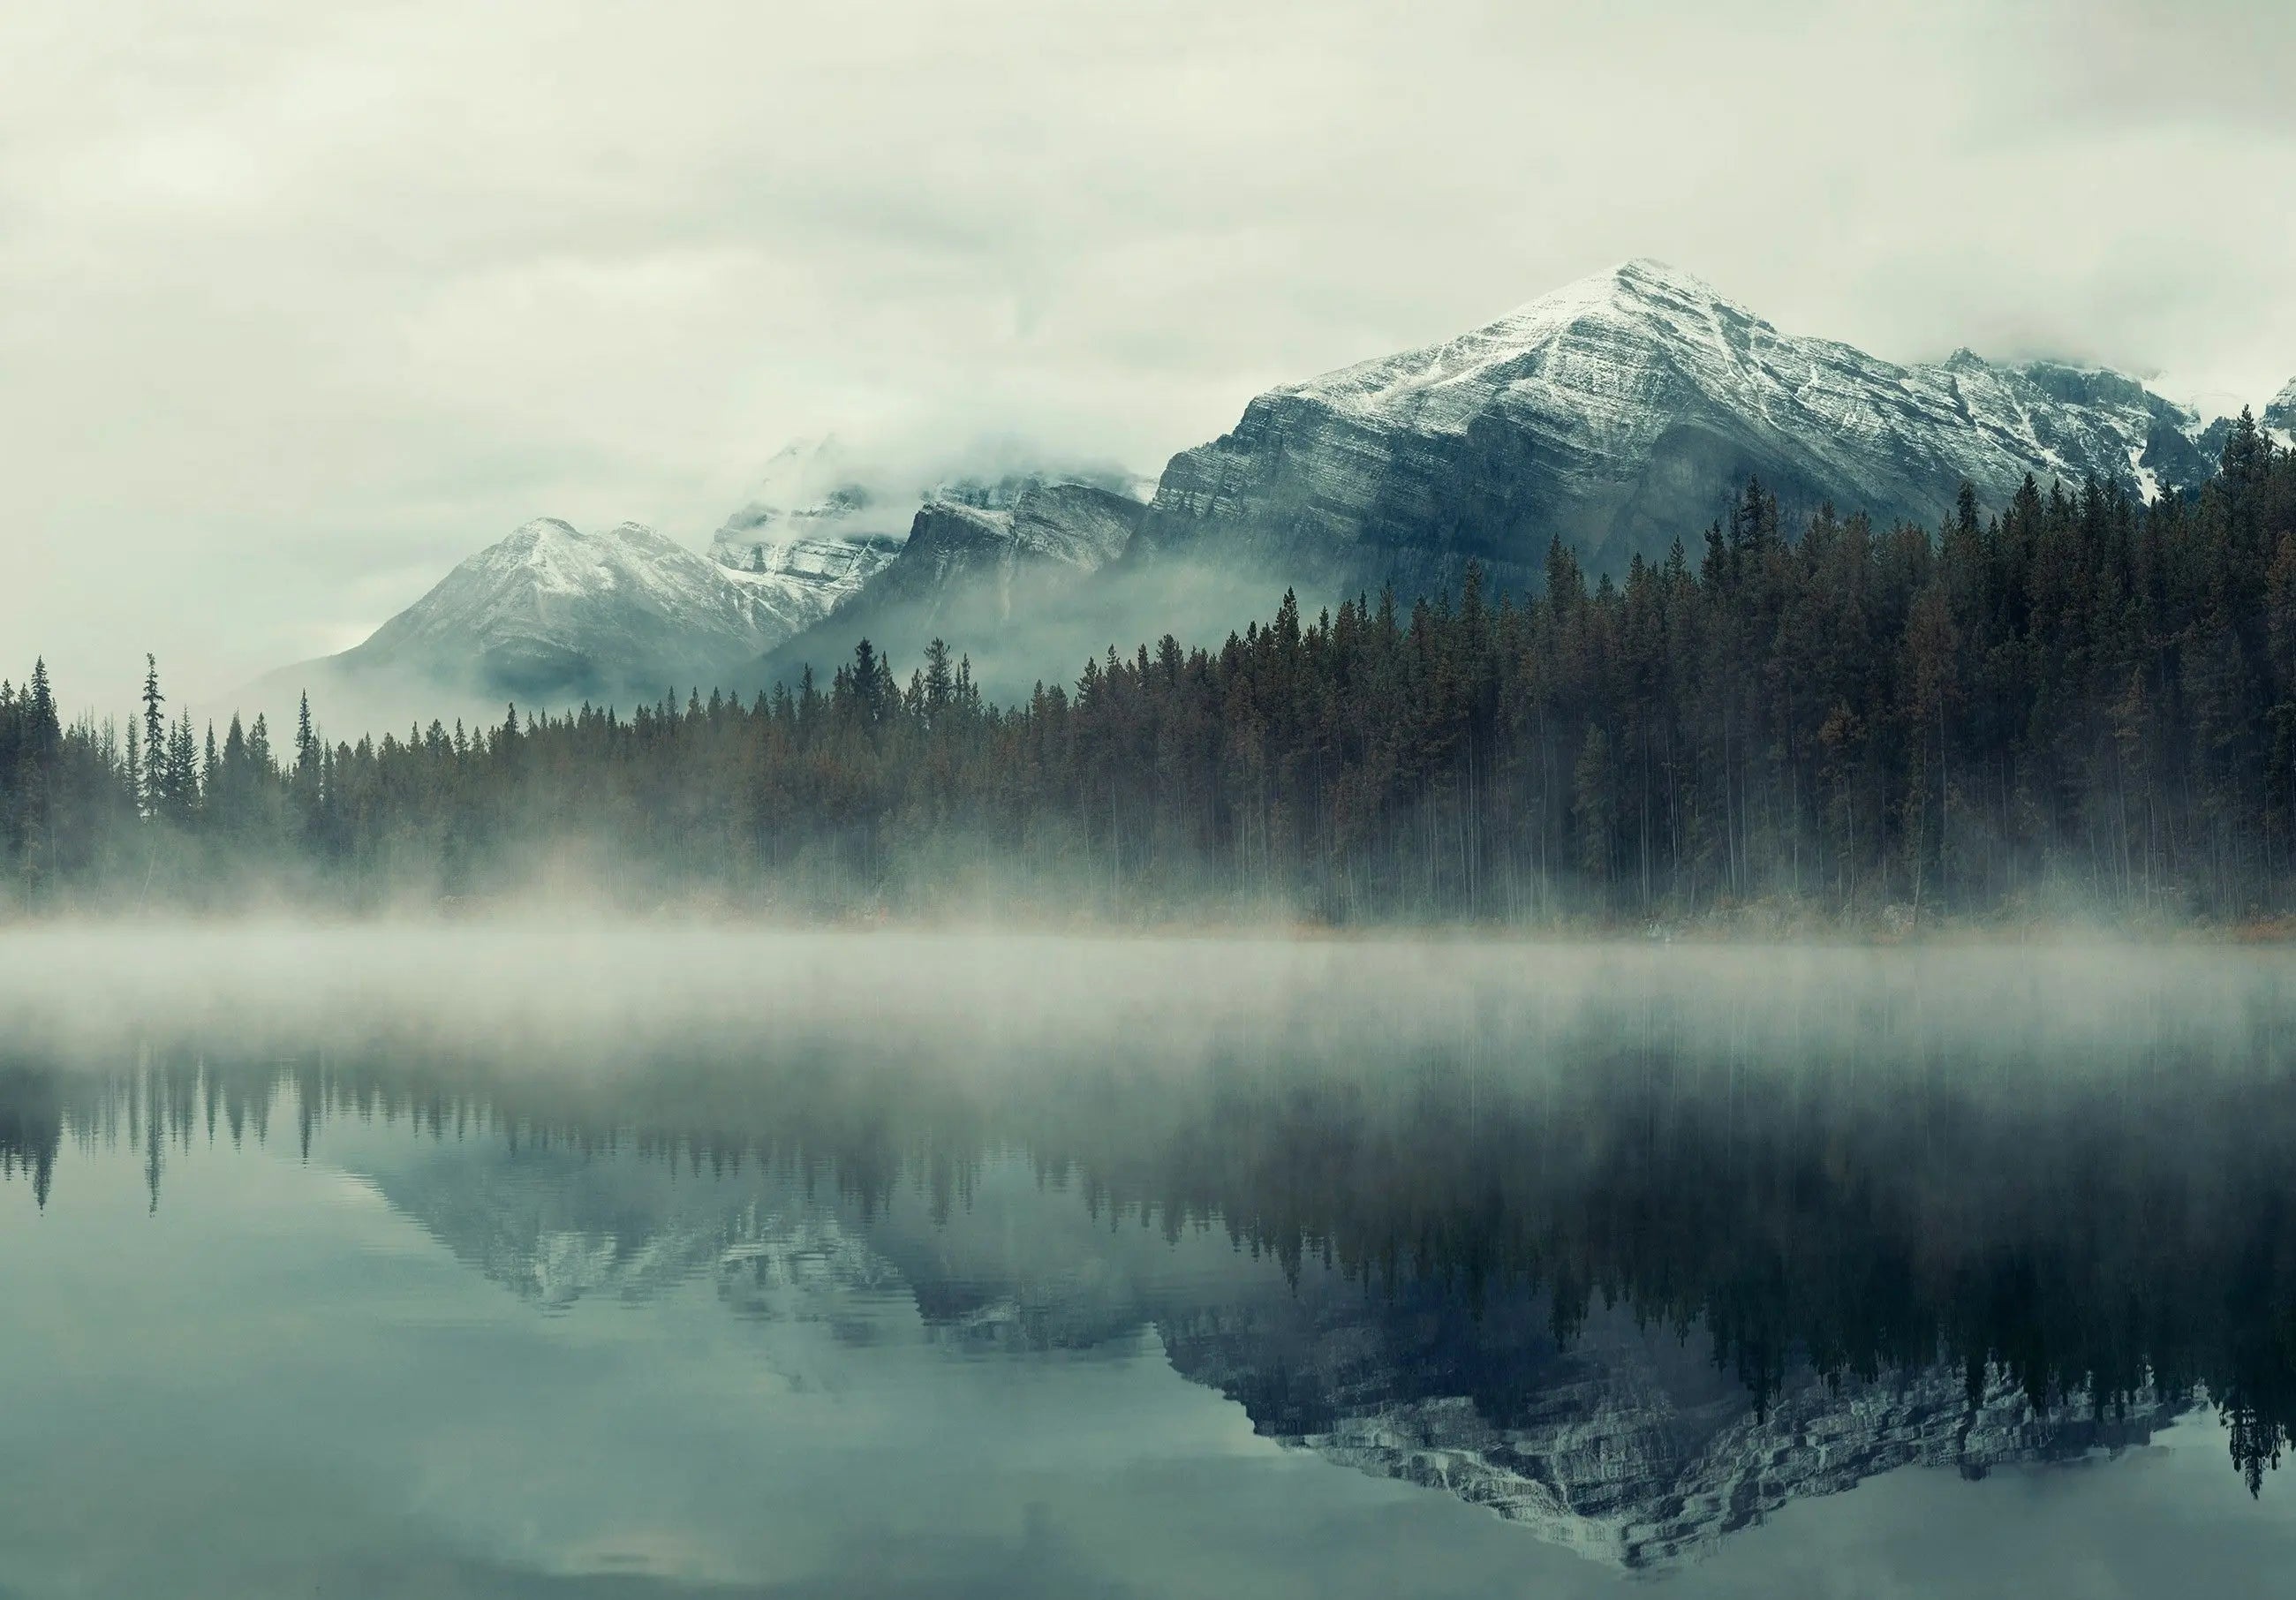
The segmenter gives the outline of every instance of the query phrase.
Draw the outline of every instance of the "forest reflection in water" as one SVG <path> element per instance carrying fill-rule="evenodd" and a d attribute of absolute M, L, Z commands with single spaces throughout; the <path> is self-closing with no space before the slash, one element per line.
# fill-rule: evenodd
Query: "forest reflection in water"
<path fill-rule="evenodd" d="M 1433 1005 L 1382 992 L 1379 951 L 1292 956 L 1117 948 L 1092 955 L 1108 1005 L 1075 1003 L 1095 971 L 1037 970 L 1063 997 L 1022 1017 L 1013 992 L 955 983 L 1002 1019 L 931 1014 L 913 975 L 854 981 L 881 1005 L 730 997 L 709 981 L 654 993 L 651 1021 L 600 1033 L 533 995 L 513 1017 L 408 1005 L 388 985 L 307 997 L 308 1005 L 128 1007 L 96 1029 L 25 1026 L 0 1063 L 0 1205 L 73 1206 L 77 1167 L 132 1151 L 152 1211 L 168 1207 L 174 1164 L 205 1148 L 280 1149 L 324 1161 L 349 1129 L 397 1141 L 367 1175 L 378 1194 L 471 1268 L 545 1309 L 603 1294 L 634 1301 L 701 1279 L 742 1316 L 817 1315 L 865 1341 L 873 1308 L 897 1301 L 954 1350 L 1091 1351 L 1152 1333 L 1177 1373 L 1240 1404 L 1255 1431 L 1352 1468 L 1463 1497 L 1614 1568 L 1673 1564 L 1793 1502 L 1915 1462 L 1980 1473 L 2140 1445 L 2188 1412 L 2214 1413 L 2230 1459 L 2226 1494 L 2263 1494 L 2296 1424 L 2296 1072 L 2287 1054 L 2296 969 L 2278 957 L 2204 953 L 1867 957 L 1558 956 L 1454 951 Z"/>

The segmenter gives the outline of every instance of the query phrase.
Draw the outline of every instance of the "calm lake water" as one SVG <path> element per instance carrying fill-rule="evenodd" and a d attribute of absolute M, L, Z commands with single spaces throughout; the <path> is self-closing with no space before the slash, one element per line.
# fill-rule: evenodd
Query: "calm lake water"
<path fill-rule="evenodd" d="M 1830 952 L 769 935 L 693 930 L 20 931 L 0 948 L 0 1596 L 1584 1596 L 1655 1585 L 1683 1596 L 2278 1593 L 2296 1556 L 2296 1479 L 2278 1465 L 2296 1405 L 2296 959 L 2217 950 Z"/>

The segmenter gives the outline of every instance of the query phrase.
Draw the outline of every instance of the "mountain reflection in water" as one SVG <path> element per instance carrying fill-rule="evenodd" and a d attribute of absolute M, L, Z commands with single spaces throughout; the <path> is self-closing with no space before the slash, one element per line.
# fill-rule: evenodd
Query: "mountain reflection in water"
<path fill-rule="evenodd" d="M 1123 1349 L 1152 1334 L 1175 1371 L 1239 1404 L 1257 1432 L 1353 1468 L 1464 1498 L 1617 1568 L 1675 1564 L 1785 1506 L 1914 1463 L 1961 1471 L 2088 1458 L 2145 1442 L 2190 1410 L 2214 1412 L 2229 1453 L 2228 1495 L 2262 1493 L 2296 1423 L 2296 1073 L 2284 1062 L 2281 966 L 2261 962 L 2202 1018 L 2139 997 L 2087 1027 L 2007 1029 L 1989 1049 L 1956 1010 L 1846 987 L 1777 1015 L 1759 997 L 1636 988 L 1533 1027 L 1499 1008 L 1460 1026 L 1360 1030 L 1352 1047 L 1272 1017 L 1175 1046 L 1157 1034 L 955 1044 L 919 1028 L 905 1050 L 816 1029 L 795 1044 L 750 1032 L 734 1012 L 598 1043 L 462 1046 L 455 1030 L 367 1012 L 316 1028 L 139 1022 L 132 1054 L 28 1050 L 0 1056 L 0 1161 L 24 1206 L 74 1205 L 77 1163 L 123 1148 L 139 1153 L 151 1210 L 168 1206 L 171 1165 L 203 1146 L 279 1147 L 347 1167 L 469 1268 L 545 1311 L 706 1283 L 730 1316 L 816 1323 L 850 1346 L 912 1315 L 955 1357 Z M 394 1131 L 387 1160 L 330 1153 L 350 1128 Z"/>

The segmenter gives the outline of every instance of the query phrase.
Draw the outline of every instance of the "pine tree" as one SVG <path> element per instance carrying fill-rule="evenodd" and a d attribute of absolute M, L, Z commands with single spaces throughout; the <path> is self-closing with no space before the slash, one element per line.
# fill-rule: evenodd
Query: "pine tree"
<path fill-rule="evenodd" d="M 155 656 L 146 653 L 147 669 L 142 693 L 143 716 L 142 742 L 144 771 L 140 801 L 144 816 L 158 817 L 168 808 L 171 775 L 167 755 L 168 726 L 161 709 L 165 701 L 157 675 Z"/>

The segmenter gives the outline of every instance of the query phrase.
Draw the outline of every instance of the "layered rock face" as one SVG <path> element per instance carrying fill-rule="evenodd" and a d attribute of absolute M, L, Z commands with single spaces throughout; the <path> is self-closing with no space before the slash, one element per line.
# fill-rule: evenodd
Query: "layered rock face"
<path fill-rule="evenodd" d="M 758 591 L 789 638 L 869 591 L 873 607 L 901 603 L 963 610 L 969 585 L 992 584 L 1009 603 L 1013 580 L 1031 568 L 1097 570 L 1129 540 L 1144 492 L 1128 494 L 1123 473 L 1088 467 L 1054 477 L 1020 472 L 948 480 L 928 490 L 895 491 L 868 483 L 869 473 L 833 439 L 793 442 L 774 457 L 754 495 L 713 535 L 709 554 Z M 918 532 L 924 542 L 883 584 L 872 587 Z"/>
<path fill-rule="evenodd" d="M 1964 351 L 1934 366 L 1899 367 L 1833 341 L 1787 335 L 1688 275 L 1638 260 L 1566 288 L 1448 342 L 1361 364 L 1258 397 L 1230 434 L 1172 458 L 1142 530 L 1142 553 L 1185 553 L 1326 586 L 1395 585 L 1405 595 L 1448 587 L 1471 558 L 1511 588 L 1530 586 L 1551 537 L 1561 537 L 1597 570 L 1621 571 L 1634 554 L 1660 559 L 1677 537 L 1691 544 L 1755 475 L 1795 510 L 1830 501 L 1842 513 L 1936 524 L 1967 480 L 1989 508 L 2004 505 L 2027 474 L 2075 483 L 2090 474 L 2145 498 L 2206 475 L 2198 417 L 2118 373 L 2047 363 L 2001 367 Z"/>
<path fill-rule="evenodd" d="M 992 596 L 1000 617 L 1010 617 L 1013 587 L 1038 576 L 1058 578 L 1095 572 L 1121 553 L 1145 508 L 1110 491 L 1077 484 L 1029 486 L 1004 509 L 984 508 L 949 499 L 929 504 L 917 512 L 906 546 L 867 596 L 875 604 L 914 603 L 935 617 L 962 607 L 976 596 Z"/>

